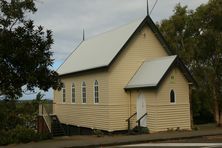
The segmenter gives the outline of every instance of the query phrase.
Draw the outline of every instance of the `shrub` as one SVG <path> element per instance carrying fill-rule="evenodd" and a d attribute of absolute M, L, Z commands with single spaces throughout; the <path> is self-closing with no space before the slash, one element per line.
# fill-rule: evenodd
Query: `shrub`
<path fill-rule="evenodd" d="M 175 131 L 181 131 L 180 128 L 181 127 L 177 127 Z"/>
<path fill-rule="evenodd" d="M 0 145 L 6 145 L 10 143 L 13 143 L 13 141 L 8 131 L 2 130 L 0 132 Z"/>
<path fill-rule="evenodd" d="M 149 129 L 146 127 L 141 127 L 141 133 L 149 133 Z"/>
<path fill-rule="evenodd" d="M 15 126 L 17 127 L 11 130 L 6 131 L 4 130 L 0 131 L 0 145 L 6 145 L 12 143 L 27 143 L 27 142 L 43 140 L 50 139 L 52 137 L 51 134 L 47 133 L 42 134 L 38 133 L 33 129 L 24 127 L 25 126 Z"/>
<path fill-rule="evenodd" d="M 16 126 L 16 128 L 12 130 L 11 131 L 11 136 L 14 142 L 19 143 L 26 143 L 32 141 L 37 141 L 39 138 L 38 134 L 32 129 L 31 128 L 27 128 L 22 126 Z"/>
<path fill-rule="evenodd" d="M 149 133 L 149 129 L 146 127 L 142 127 L 136 126 L 135 128 L 134 126 L 133 132 L 141 134 L 145 134 Z"/>
<path fill-rule="evenodd" d="M 38 135 L 38 140 L 45 140 L 53 138 L 51 137 L 53 136 L 49 133 L 37 133 Z"/>
<path fill-rule="evenodd" d="M 199 127 L 197 126 L 195 126 L 191 129 L 196 131 L 199 130 Z"/>
<path fill-rule="evenodd" d="M 101 137 L 105 135 L 104 134 L 101 130 L 95 129 L 94 128 L 93 132 L 96 136 L 97 134 L 97 137 Z"/>

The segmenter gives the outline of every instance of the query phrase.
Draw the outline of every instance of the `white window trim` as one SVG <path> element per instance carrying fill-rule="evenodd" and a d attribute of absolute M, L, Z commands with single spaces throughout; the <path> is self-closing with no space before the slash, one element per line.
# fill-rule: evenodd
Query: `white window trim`
<path fill-rule="evenodd" d="M 176 100 L 177 99 L 175 89 L 171 88 L 169 92 L 170 105 L 171 104 L 173 104 L 171 105 L 176 104 Z M 174 99 L 175 101 L 173 102 L 171 102 L 171 93 L 172 89 L 174 92 Z"/>
<path fill-rule="evenodd" d="M 83 83 L 85 83 L 85 88 L 87 91 L 86 87 L 87 89 L 86 84 L 86 82 L 84 81 L 82 81 L 81 88 L 81 100 L 82 104 L 86 104 L 87 102 L 87 94 L 85 90 L 86 98 L 86 102 L 83 102 Z"/>
<path fill-rule="evenodd" d="M 66 89 L 64 85 L 61 90 L 62 94 L 61 92 L 62 98 L 62 104 L 66 104 L 67 103 L 66 98 Z M 65 90 L 65 100 L 64 102 L 63 90 Z"/>
<path fill-rule="evenodd" d="M 95 80 L 93 84 L 93 92 L 94 104 L 99 104 L 99 84 L 98 80 L 96 80 Z M 98 85 L 97 84 L 98 88 L 98 102 L 95 102 L 95 97 L 96 99 L 95 94 L 95 82 L 97 81 Z"/>
<path fill-rule="evenodd" d="M 74 81 L 71 83 L 71 96 L 70 94 L 71 98 L 71 104 L 76 104 L 76 87 Z M 73 92 L 72 93 L 73 85 L 74 83 L 75 95 L 75 102 L 73 102 L 73 101 L 72 98 L 73 100 L 72 96 Z"/>

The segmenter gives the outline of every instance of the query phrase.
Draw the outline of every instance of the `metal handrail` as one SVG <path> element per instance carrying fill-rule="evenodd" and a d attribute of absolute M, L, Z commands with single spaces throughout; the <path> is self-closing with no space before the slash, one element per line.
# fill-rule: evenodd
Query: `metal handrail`
<path fill-rule="evenodd" d="M 127 119 L 125 120 L 128 121 L 134 116 L 138 113 L 136 112 Z"/>
<path fill-rule="evenodd" d="M 141 119 L 145 117 L 147 114 L 146 112 L 144 115 L 139 118 L 136 122 L 138 123 L 139 130 L 141 133 L 141 129 L 140 126 L 141 128 L 140 123 Z"/>
<path fill-rule="evenodd" d="M 138 122 L 144 117 L 148 114 L 146 112 L 144 115 L 139 118 L 136 122 Z"/>
<path fill-rule="evenodd" d="M 127 119 L 126 120 L 128 123 L 128 132 L 130 132 L 130 119 L 138 113 L 136 112 Z"/>

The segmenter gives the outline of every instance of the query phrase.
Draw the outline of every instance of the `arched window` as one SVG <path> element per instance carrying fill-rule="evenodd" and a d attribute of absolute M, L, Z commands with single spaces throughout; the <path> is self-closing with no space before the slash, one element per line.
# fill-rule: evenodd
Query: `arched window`
<path fill-rule="evenodd" d="M 84 80 L 82 83 L 82 103 L 86 103 L 86 84 Z"/>
<path fill-rule="evenodd" d="M 76 95 L 75 92 L 75 86 L 74 81 L 71 86 L 71 95 L 72 103 L 75 103 L 75 99 Z"/>
<path fill-rule="evenodd" d="M 175 100 L 176 98 L 174 90 L 171 90 L 170 93 L 170 103 L 175 103 Z"/>
<path fill-rule="evenodd" d="M 94 103 L 99 103 L 99 85 L 97 80 L 95 80 L 94 85 Z"/>
<path fill-rule="evenodd" d="M 65 85 L 63 83 L 62 92 L 62 102 L 66 102 L 66 94 Z"/>

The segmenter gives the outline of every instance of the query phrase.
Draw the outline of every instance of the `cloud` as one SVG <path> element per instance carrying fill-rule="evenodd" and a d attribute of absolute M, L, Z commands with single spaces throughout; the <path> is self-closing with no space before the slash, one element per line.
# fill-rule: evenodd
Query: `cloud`
<path fill-rule="evenodd" d="M 37 3 L 38 11 L 33 16 L 36 24 L 45 26 L 47 29 L 51 29 L 54 35 L 55 43 L 53 47 L 54 56 L 55 60 L 64 60 L 75 48 L 82 39 L 82 31 L 84 27 L 86 34 L 86 38 L 106 31 L 146 15 L 146 0 L 93 0 L 63 0 L 65 1 L 57 0 L 38 0 Z M 159 0 L 156 6 L 151 15 L 151 16 L 155 22 L 168 17 L 172 15 L 175 4 L 180 2 L 183 5 L 187 5 L 193 9 L 202 3 L 206 3 L 208 0 L 172 0 L 168 1 L 164 0 Z M 149 0 L 150 10 L 155 2 L 155 0 Z"/>
<path fill-rule="evenodd" d="M 127 23 L 138 18 L 142 17 L 146 15 L 146 0 L 62 0 L 37 0 L 37 6 L 38 10 L 32 17 L 37 25 L 41 25 L 48 29 L 53 30 L 54 40 L 54 45 L 52 46 L 52 50 L 54 53 L 54 59 L 58 68 L 58 63 L 62 63 L 66 58 L 75 48 L 82 40 L 82 33 L 83 27 L 85 30 L 86 38 L 88 38 L 111 29 Z M 201 4 L 206 2 L 209 0 L 158 0 L 157 4 L 151 15 L 154 21 L 154 22 L 159 21 L 172 15 L 174 7 L 177 3 L 181 3 L 181 5 L 188 5 L 189 8 L 194 9 Z M 149 0 L 150 10 L 154 4 L 156 0 Z"/>

